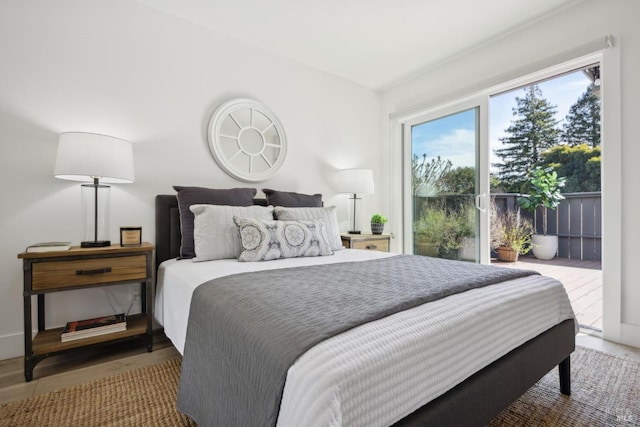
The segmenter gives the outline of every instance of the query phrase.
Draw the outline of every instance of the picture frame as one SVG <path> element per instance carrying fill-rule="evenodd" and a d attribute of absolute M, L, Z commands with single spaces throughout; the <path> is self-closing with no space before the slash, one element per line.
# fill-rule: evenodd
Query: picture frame
<path fill-rule="evenodd" d="M 120 245 L 123 247 L 137 246 L 141 246 L 142 242 L 142 227 L 134 226 L 126 226 L 124 227 L 120 227 Z"/>

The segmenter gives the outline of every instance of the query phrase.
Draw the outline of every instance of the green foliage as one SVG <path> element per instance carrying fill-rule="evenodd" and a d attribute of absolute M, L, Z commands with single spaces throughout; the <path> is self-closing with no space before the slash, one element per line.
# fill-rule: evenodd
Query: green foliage
<path fill-rule="evenodd" d="M 528 192 L 531 184 L 526 178 L 527 172 L 537 167 L 546 168 L 551 167 L 556 170 L 559 176 L 566 177 L 565 192 L 600 191 L 600 101 L 594 93 L 591 84 L 570 108 L 561 131 L 557 127 L 558 123 L 555 119 L 556 107 L 546 101 L 537 85 L 533 85 L 525 88 L 525 98 L 516 97 L 517 107 L 512 110 L 516 117 L 505 131 L 508 135 L 501 139 L 503 147 L 495 150 L 495 154 L 501 159 L 501 163 L 494 164 L 497 168 L 496 180 L 491 181 L 491 192 Z"/>
<path fill-rule="evenodd" d="M 506 192 L 502 184 L 502 183 L 498 177 L 492 173 L 491 173 L 489 178 L 490 184 L 490 193 L 494 194 L 497 193 L 502 193 Z"/>
<path fill-rule="evenodd" d="M 414 230 L 419 237 L 424 241 L 438 244 L 444 240 L 448 226 L 447 211 L 444 206 L 438 206 L 436 207 L 428 207 L 424 209 L 421 216 L 414 224 Z"/>
<path fill-rule="evenodd" d="M 476 182 L 475 167 L 458 167 L 454 169 L 451 161 L 443 159 L 439 156 L 428 161 L 425 153 L 422 157 L 414 155 L 412 159 L 412 174 L 413 194 L 419 196 L 430 196 L 448 194 L 474 194 Z"/>
<path fill-rule="evenodd" d="M 565 143 L 571 146 L 575 146 L 585 144 L 593 148 L 599 146 L 601 141 L 600 130 L 600 99 L 593 93 L 591 84 L 576 102 L 571 107 L 565 119 L 566 121 L 563 127 L 561 138 Z"/>
<path fill-rule="evenodd" d="M 476 178 L 476 171 L 474 167 L 458 167 L 449 171 L 448 171 L 442 175 L 439 181 L 441 189 L 444 194 L 475 194 Z"/>
<path fill-rule="evenodd" d="M 504 212 L 499 212 L 493 203 L 490 214 L 491 238 L 491 248 L 496 249 L 499 247 L 507 247 L 511 248 L 522 255 L 528 253 L 531 248 L 531 237 L 534 233 L 534 228 L 530 220 L 520 216 L 519 211 L 508 210 Z"/>
<path fill-rule="evenodd" d="M 566 178 L 558 176 L 557 172 L 550 167 L 546 168 L 536 167 L 530 171 L 529 176 L 530 190 L 528 195 L 518 199 L 518 202 L 522 208 L 530 211 L 534 211 L 539 207 L 543 207 L 549 209 L 556 209 L 560 202 L 565 198 L 561 195 L 560 190 L 565 184 Z"/>
<path fill-rule="evenodd" d="M 383 224 L 387 222 L 388 220 L 386 217 L 380 214 L 375 214 L 373 215 L 372 216 L 370 222 L 374 224 Z"/>
<path fill-rule="evenodd" d="M 412 176 L 413 194 L 420 196 L 430 196 L 442 194 L 443 190 L 441 181 L 443 176 L 450 172 L 452 167 L 452 162 L 449 160 L 444 160 L 439 156 L 428 161 L 425 153 L 421 158 L 415 154 L 412 158 Z"/>
<path fill-rule="evenodd" d="M 560 191 L 565 186 L 566 177 L 559 177 L 556 171 L 551 167 L 544 168 L 536 167 L 529 172 L 530 184 L 529 194 L 518 199 L 519 205 L 524 209 L 534 212 L 538 207 L 542 207 L 543 221 L 543 232 L 546 236 L 547 230 L 547 209 L 556 209 L 563 197 Z"/>
<path fill-rule="evenodd" d="M 473 237 L 475 234 L 475 208 L 473 204 L 466 202 L 456 209 L 449 209 L 441 203 L 426 207 L 422 212 L 421 216 L 414 224 L 414 230 L 418 239 L 424 242 L 429 242 L 438 246 L 441 255 L 451 250 L 455 250 L 462 247 L 462 239 L 466 237 Z"/>
<path fill-rule="evenodd" d="M 513 109 L 513 114 L 516 118 L 506 130 L 507 136 L 500 139 L 503 144 L 503 148 L 495 149 L 495 153 L 503 162 L 495 164 L 498 170 L 497 176 L 500 180 L 505 190 L 509 192 L 519 192 L 526 179 L 527 172 L 537 165 L 541 159 L 541 153 L 547 149 L 557 144 L 559 133 L 555 117 L 556 107 L 543 98 L 542 93 L 537 84 L 525 88 L 525 98 L 516 97 L 517 107 Z"/>
<path fill-rule="evenodd" d="M 579 192 L 601 191 L 601 147 L 590 147 L 586 144 L 581 144 L 576 146 L 560 145 L 552 148 L 543 153 L 540 167 L 545 168 L 551 167 L 555 169 L 558 175 L 566 178 L 566 183 L 563 191 L 566 193 Z"/>

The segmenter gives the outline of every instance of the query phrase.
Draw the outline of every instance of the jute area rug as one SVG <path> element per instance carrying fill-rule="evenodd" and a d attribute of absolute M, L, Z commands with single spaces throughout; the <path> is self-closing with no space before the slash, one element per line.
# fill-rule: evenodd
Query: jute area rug
<path fill-rule="evenodd" d="M 193 422 L 175 409 L 175 405 L 180 364 L 180 359 L 176 358 L 165 362 L 76 386 L 66 388 L 7 404 L 0 408 L 0 426 L 195 426 Z M 523 396 L 492 421 L 491 427 L 506 426 L 640 426 L 640 363 L 597 351 L 579 347 L 572 356 L 572 397 L 566 397 L 559 393 L 557 368 L 553 370 Z"/>

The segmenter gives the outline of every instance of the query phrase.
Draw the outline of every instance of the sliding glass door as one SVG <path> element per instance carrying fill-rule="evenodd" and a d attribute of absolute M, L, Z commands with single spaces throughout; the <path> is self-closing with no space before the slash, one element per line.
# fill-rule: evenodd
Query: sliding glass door
<path fill-rule="evenodd" d="M 428 256 L 487 263 L 489 259 L 488 242 L 488 217 L 486 213 L 488 186 L 488 154 L 486 134 L 480 127 L 481 115 L 485 113 L 486 103 L 475 102 L 423 115 L 405 123 L 404 134 L 404 159 L 410 167 L 405 168 L 405 225 L 405 252 Z"/>

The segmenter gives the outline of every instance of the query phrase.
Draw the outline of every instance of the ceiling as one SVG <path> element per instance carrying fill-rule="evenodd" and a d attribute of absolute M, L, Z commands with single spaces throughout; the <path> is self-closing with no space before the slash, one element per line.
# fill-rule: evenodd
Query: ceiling
<path fill-rule="evenodd" d="M 397 82 L 504 35 L 518 28 L 583 0 L 155 0 L 136 0 L 139 2 L 296 61 L 376 90 L 383 89 Z"/>

